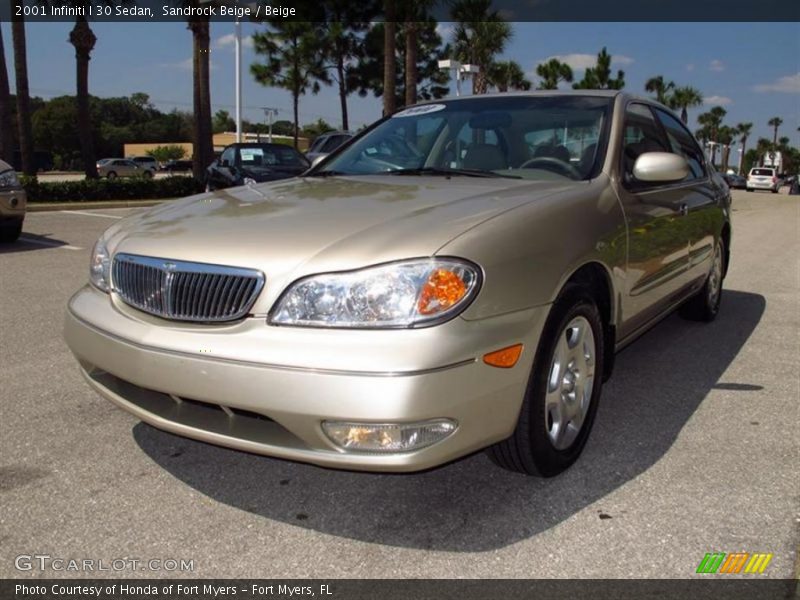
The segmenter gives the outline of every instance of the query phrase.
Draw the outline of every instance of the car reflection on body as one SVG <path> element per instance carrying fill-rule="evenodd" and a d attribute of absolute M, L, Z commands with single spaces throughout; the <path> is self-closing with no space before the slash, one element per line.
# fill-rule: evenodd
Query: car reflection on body
<path fill-rule="evenodd" d="M 208 167 L 206 175 L 206 189 L 210 191 L 235 186 L 273 181 L 297 176 L 309 168 L 310 162 L 301 154 L 293 148 L 281 144 L 237 143 L 226 147 L 219 158 Z"/>
<path fill-rule="evenodd" d="M 569 467 L 580 455 L 595 419 L 602 383 L 611 375 L 614 354 L 676 308 L 687 318 L 711 321 L 719 311 L 731 240 L 729 190 L 715 177 L 694 137 L 666 106 L 615 91 L 550 92 L 456 98 L 414 106 L 386 117 L 300 177 L 187 198 L 117 222 L 99 238 L 91 257 L 90 282 L 69 301 L 65 337 L 91 387 L 145 422 L 174 433 L 241 450 L 339 468 L 381 471 L 414 471 L 436 466 L 484 448 L 501 467 L 549 477 Z"/>

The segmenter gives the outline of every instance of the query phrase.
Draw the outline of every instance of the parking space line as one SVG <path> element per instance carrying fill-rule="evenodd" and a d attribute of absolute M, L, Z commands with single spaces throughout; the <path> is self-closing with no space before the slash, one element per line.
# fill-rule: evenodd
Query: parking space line
<path fill-rule="evenodd" d="M 56 248 L 75 251 L 82 251 L 84 248 L 58 242 L 45 240 L 33 239 L 28 237 L 23 234 L 20 238 L 21 242 L 48 247 Z"/>
<path fill-rule="evenodd" d="M 73 214 L 91 216 L 113 219 L 120 219 L 124 218 L 123 216 L 109 215 L 79 210 L 62 210 L 61 213 L 68 214 Z"/>

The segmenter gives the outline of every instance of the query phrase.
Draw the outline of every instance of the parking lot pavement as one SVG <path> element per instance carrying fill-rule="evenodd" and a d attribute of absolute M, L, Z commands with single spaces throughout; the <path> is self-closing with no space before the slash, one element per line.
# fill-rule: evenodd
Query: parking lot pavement
<path fill-rule="evenodd" d="M 120 558 L 194 560 L 193 572 L 105 572 L 98 575 L 233 577 L 689 577 L 707 552 L 773 552 L 765 577 L 792 577 L 795 572 L 799 534 L 800 312 L 800 197 L 735 192 L 732 260 L 720 317 L 711 325 L 686 322 L 673 315 L 619 355 L 615 375 L 605 389 L 595 428 L 583 456 L 569 472 L 550 480 L 532 479 L 499 470 L 482 453 L 422 474 L 388 475 L 339 472 L 236 452 L 172 436 L 142 424 L 93 393 L 83 381 L 61 337 L 63 310 L 70 295 L 86 281 L 89 249 L 103 229 L 135 209 L 36 213 L 28 216 L 22 241 L 0 251 L 0 366 L 0 577 L 83 575 L 78 573 L 15 569 L 15 556 L 35 554 L 109 561 Z"/>

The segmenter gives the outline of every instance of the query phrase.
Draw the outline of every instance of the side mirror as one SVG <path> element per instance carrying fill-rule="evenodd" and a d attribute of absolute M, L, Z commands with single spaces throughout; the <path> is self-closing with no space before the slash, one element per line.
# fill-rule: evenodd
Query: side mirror
<path fill-rule="evenodd" d="M 311 167 L 313 167 L 320 163 L 328 155 L 319 155 L 315 157 L 311 163 Z"/>
<path fill-rule="evenodd" d="M 640 155 L 636 160 L 633 169 L 633 175 L 637 180 L 645 182 L 674 182 L 684 180 L 689 174 L 689 167 L 687 161 L 682 157 L 673 153 L 661 152 L 647 152 Z"/>

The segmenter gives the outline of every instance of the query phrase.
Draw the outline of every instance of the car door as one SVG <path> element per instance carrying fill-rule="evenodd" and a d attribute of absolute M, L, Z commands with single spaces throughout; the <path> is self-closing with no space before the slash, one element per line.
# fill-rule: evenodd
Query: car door
<path fill-rule="evenodd" d="M 134 177 L 138 176 L 142 174 L 142 168 L 138 166 L 135 162 L 128 160 L 120 161 L 121 165 L 122 174 L 127 177 Z"/>
<path fill-rule="evenodd" d="M 672 152 L 664 131 L 647 103 L 632 102 L 626 107 L 620 148 L 618 193 L 626 214 L 629 240 L 627 274 L 627 294 L 623 301 L 623 317 L 619 335 L 623 339 L 659 316 L 679 299 L 688 283 L 689 239 L 686 229 L 686 216 L 693 190 L 684 183 L 650 183 L 637 180 L 633 174 L 633 167 L 637 158 L 646 152 Z"/>
<path fill-rule="evenodd" d="M 710 270 L 716 238 L 722 230 L 725 217 L 719 206 L 729 192 L 715 185 L 705 161 L 705 156 L 693 136 L 679 120 L 667 112 L 656 107 L 654 111 L 657 118 L 663 127 L 673 152 L 686 158 L 690 171 L 688 177 L 682 182 L 683 200 L 687 208 L 685 219 L 685 230 L 689 239 L 688 274 L 690 284 L 697 285 L 704 281 Z"/>
<path fill-rule="evenodd" d="M 216 166 L 212 171 L 213 175 L 213 188 L 224 188 L 233 186 L 235 183 L 235 173 L 237 157 L 237 151 L 235 146 L 229 146 L 223 152 Z"/>

